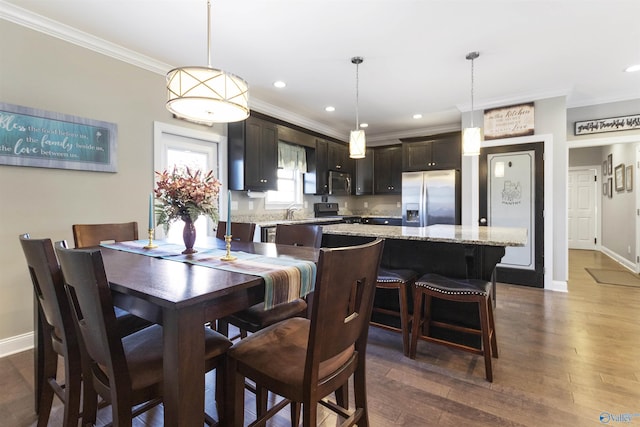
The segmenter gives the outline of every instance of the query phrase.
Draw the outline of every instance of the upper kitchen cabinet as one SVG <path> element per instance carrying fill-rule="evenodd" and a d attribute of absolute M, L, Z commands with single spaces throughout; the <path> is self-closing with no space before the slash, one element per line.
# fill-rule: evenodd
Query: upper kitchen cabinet
<path fill-rule="evenodd" d="M 401 194 L 402 190 L 402 147 L 399 145 L 384 147 L 378 147 L 374 149 L 374 194 Z"/>
<path fill-rule="evenodd" d="M 451 169 L 461 169 L 461 139 L 460 132 L 449 133 L 424 137 L 406 138 L 402 139 L 402 171 L 408 171 L 436 170 Z"/>
<path fill-rule="evenodd" d="M 307 167 L 308 171 L 304 175 L 304 194 L 327 194 L 329 189 L 328 188 L 328 148 L 329 142 L 323 139 L 318 138 L 315 142 L 315 150 L 307 150 Z"/>
<path fill-rule="evenodd" d="M 247 190 L 258 191 L 277 190 L 278 130 L 275 124 L 249 116 L 245 121 L 228 124 L 228 185 L 230 190 Z"/>
<path fill-rule="evenodd" d="M 341 144 L 332 142 L 328 142 L 328 170 L 336 171 L 344 173 L 352 173 L 354 168 L 353 165 L 353 159 L 350 159 L 349 155 L 348 146 Z"/>
<path fill-rule="evenodd" d="M 354 169 L 354 160 L 349 158 L 348 149 L 345 145 L 319 138 L 317 138 L 314 152 L 307 152 L 307 160 L 308 172 L 304 178 L 304 194 L 328 194 L 329 190 L 328 181 L 328 177 L 329 171 L 335 171 L 352 174 Z"/>
<path fill-rule="evenodd" d="M 367 148 L 365 154 L 365 158 L 355 160 L 355 187 L 354 191 L 355 195 L 369 195 L 373 194 L 374 157 L 374 149 L 370 148 Z"/>

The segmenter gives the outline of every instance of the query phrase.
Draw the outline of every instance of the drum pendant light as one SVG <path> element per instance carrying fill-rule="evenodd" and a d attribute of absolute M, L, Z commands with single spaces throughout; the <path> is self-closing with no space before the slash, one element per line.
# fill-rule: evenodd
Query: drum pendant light
<path fill-rule="evenodd" d="M 236 122 L 246 119 L 249 115 L 249 99 L 248 85 L 245 80 L 235 75 L 211 67 L 211 1 L 207 0 L 207 46 L 208 66 L 189 66 L 172 69 L 166 76 L 167 84 L 168 100 L 166 104 L 167 109 L 178 117 L 198 123 L 205 124 Z"/>
<path fill-rule="evenodd" d="M 480 154 L 480 147 L 482 139 L 482 129 L 479 127 L 474 127 L 474 60 L 479 57 L 479 52 L 471 52 L 467 54 L 466 59 L 471 61 L 471 126 L 463 130 L 462 139 L 462 151 L 464 156 L 476 156 Z"/>
<path fill-rule="evenodd" d="M 356 65 L 356 129 L 350 132 L 349 153 L 350 158 L 357 159 L 365 158 L 366 142 L 364 130 L 359 129 L 358 103 L 359 101 L 359 66 L 363 61 L 363 57 L 351 57 L 351 62 Z"/>

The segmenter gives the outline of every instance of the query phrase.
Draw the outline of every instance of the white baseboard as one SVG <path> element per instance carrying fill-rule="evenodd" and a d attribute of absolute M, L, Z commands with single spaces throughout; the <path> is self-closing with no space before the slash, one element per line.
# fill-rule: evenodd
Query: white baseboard
<path fill-rule="evenodd" d="M 24 334 L 15 336 L 0 340 L 0 357 L 3 357 L 30 349 L 34 347 L 34 332 L 30 332 Z"/>
<path fill-rule="evenodd" d="M 548 290 L 560 292 L 568 292 L 568 286 L 566 281 L 551 280 L 549 286 L 545 286 L 544 290 Z"/>
<path fill-rule="evenodd" d="M 631 272 L 636 273 L 636 265 L 631 261 L 630 261 L 616 253 L 605 247 L 601 245 L 601 252 L 631 271 Z"/>

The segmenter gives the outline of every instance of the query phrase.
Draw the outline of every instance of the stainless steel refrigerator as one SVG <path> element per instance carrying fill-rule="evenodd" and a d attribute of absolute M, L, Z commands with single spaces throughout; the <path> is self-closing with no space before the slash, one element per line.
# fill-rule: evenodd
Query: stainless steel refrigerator
<path fill-rule="evenodd" d="M 415 172 L 406 172 L 402 174 L 402 220 L 404 226 L 424 226 L 438 224 L 460 224 L 460 197 L 459 193 L 460 183 L 460 171 L 453 170 L 446 170 Z"/>

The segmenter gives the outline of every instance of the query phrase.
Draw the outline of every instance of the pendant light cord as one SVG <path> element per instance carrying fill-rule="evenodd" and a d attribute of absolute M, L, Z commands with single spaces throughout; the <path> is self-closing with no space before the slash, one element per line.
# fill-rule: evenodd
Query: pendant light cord
<path fill-rule="evenodd" d="M 359 62 L 356 62 L 356 130 L 359 130 Z"/>
<path fill-rule="evenodd" d="M 212 69 L 211 54 L 211 45 L 210 47 L 211 41 L 211 1 L 207 0 L 207 59 L 208 67 Z"/>
<path fill-rule="evenodd" d="M 474 59 L 472 56 L 471 61 L 471 126 L 473 129 L 474 125 Z"/>
<path fill-rule="evenodd" d="M 474 60 L 479 57 L 479 51 L 475 51 L 467 54 L 466 59 L 471 61 L 471 128 L 475 127 L 474 126 Z"/>

